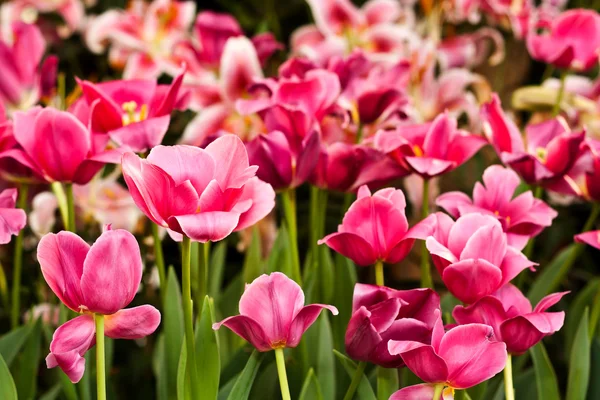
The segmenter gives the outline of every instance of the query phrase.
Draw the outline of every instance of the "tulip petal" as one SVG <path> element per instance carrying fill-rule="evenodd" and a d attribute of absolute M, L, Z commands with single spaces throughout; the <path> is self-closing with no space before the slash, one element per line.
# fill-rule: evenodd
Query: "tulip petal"
<path fill-rule="evenodd" d="M 533 311 L 537 313 L 540 312 L 545 312 L 549 308 L 558 303 L 565 294 L 571 293 L 568 291 L 566 292 L 554 293 L 544 297 L 540 301 L 535 307 Z"/>
<path fill-rule="evenodd" d="M 482 259 L 469 259 L 454 263 L 445 268 L 442 276 L 445 283 L 451 293 L 460 300 L 468 304 L 470 304 L 485 296 L 493 293 L 501 285 L 502 279 L 502 273 L 500 269 L 487 261 Z"/>
<path fill-rule="evenodd" d="M 477 214 L 467 214 L 467 215 L 460 217 L 451 228 L 448 235 L 448 248 L 456 255 L 460 255 L 471 237 L 476 231 L 485 226 L 491 225 L 495 225 L 501 228 L 499 221 L 495 218 L 487 215 Z"/>
<path fill-rule="evenodd" d="M 419 384 L 402 388 L 398 391 L 392 394 L 389 400 L 431 400 L 434 396 L 435 389 L 434 385 L 428 384 Z"/>
<path fill-rule="evenodd" d="M 460 260 L 471 259 L 483 259 L 496 266 L 500 266 L 506 252 L 507 244 L 506 234 L 504 233 L 500 224 L 494 224 L 481 227 L 468 239 L 460 256 Z"/>
<path fill-rule="evenodd" d="M 275 206 L 275 192 L 272 187 L 272 186 L 256 177 L 252 177 L 244 186 L 238 202 L 243 202 L 244 200 L 251 199 L 252 205 L 250 209 L 242 213 L 237 226 L 234 230 L 238 231 L 250 227 L 265 217 L 272 211 Z"/>
<path fill-rule="evenodd" d="M 544 312 L 542 313 L 533 313 L 516 317 L 508 320 L 503 323 L 500 328 L 503 337 L 506 342 L 508 350 L 512 353 L 519 354 L 523 353 L 543 339 L 546 336 L 552 334 L 562 328 L 564 322 L 565 312 Z"/>
<path fill-rule="evenodd" d="M 426 239 L 426 247 L 430 254 L 435 255 L 444 259 L 450 262 L 455 262 L 459 260 L 448 248 L 442 245 L 435 237 L 431 236 Z"/>
<path fill-rule="evenodd" d="M 254 166 L 249 166 L 249 160 L 247 151 L 241 139 L 235 135 L 226 135 L 217 139 L 207 146 L 205 150 L 212 156 L 216 164 L 214 179 L 216 179 L 223 190 L 230 188 L 239 188 L 247 182 L 247 180 L 254 176 L 258 167 Z"/>
<path fill-rule="evenodd" d="M 240 214 L 234 212 L 214 211 L 186 215 L 174 216 L 169 219 L 169 226 L 177 232 L 181 232 L 191 239 L 203 243 L 210 241 L 216 242 L 221 240 L 230 235 L 239 223 Z"/>
<path fill-rule="evenodd" d="M 500 326 L 507 318 L 505 310 L 501 301 L 493 296 L 486 296 L 468 306 L 457 305 L 453 310 L 452 314 L 456 322 L 461 325 L 476 323 L 488 325 L 493 328 L 497 340 L 502 342 L 502 337 L 500 334 Z"/>
<path fill-rule="evenodd" d="M 367 241 L 357 234 L 341 232 L 343 233 L 333 233 L 318 241 L 319 244 L 325 244 L 335 251 L 350 259 L 360 266 L 367 266 L 373 264 L 377 261 L 377 257 L 371 245 Z"/>
<path fill-rule="evenodd" d="M 582 233 L 575 236 L 575 241 L 580 243 L 584 243 L 594 247 L 598 249 L 600 249 L 600 230 L 596 231 L 591 231 Z"/>
<path fill-rule="evenodd" d="M 432 346 L 417 342 L 409 341 L 399 341 L 391 340 L 388 345 L 388 349 L 391 355 L 399 354 L 408 368 L 420 378 L 424 381 L 430 383 L 435 383 L 446 382 L 448 375 L 448 369 L 446 361 L 436 354 Z"/>
<path fill-rule="evenodd" d="M 265 333 L 261 325 L 251 318 L 244 315 L 235 315 L 237 316 L 232 316 L 218 323 L 213 324 L 213 329 L 218 330 L 223 325 L 230 329 L 236 334 L 250 343 L 259 351 L 263 352 L 272 350 L 270 339 Z"/>
<path fill-rule="evenodd" d="M 126 146 L 132 151 L 140 153 L 159 145 L 162 141 L 168 129 L 170 122 L 170 115 L 148 119 L 138 122 L 132 123 L 109 132 L 110 138 L 115 141 L 118 145 Z"/>
<path fill-rule="evenodd" d="M 259 79 L 263 77 L 262 70 L 255 48 L 250 40 L 244 36 L 229 38 L 225 44 L 220 62 L 220 74 L 222 85 L 222 89 L 226 100 L 232 103 L 243 96 L 249 86 L 255 79 Z"/>
<path fill-rule="evenodd" d="M 437 197 L 435 204 L 440 207 L 447 211 L 452 217 L 457 218 L 461 215 L 459 210 L 460 206 L 465 205 L 471 205 L 472 203 L 471 199 L 465 193 L 459 192 L 447 192 Z"/>
<path fill-rule="evenodd" d="M 0 244 L 4 244 L 9 243 L 11 239 L 11 235 L 18 235 L 21 229 L 23 229 L 27 223 L 27 217 L 25 211 L 21 209 L 15 208 L 11 209 L 5 208 L 0 210 Z"/>
<path fill-rule="evenodd" d="M 304 306 L 294 318 L 290 328 L 288 338 L 286 343 L 286 347 L 296 347 L 299 343 L 304 333 L 316 320 L 319 316 L 322 310 L 325 309 L 329 310 L 334 315 L 338 315 L 338 311 L 337 308 L 331 305 L 317 304 L 309 304 L 311 305 Z"/>
<path fill-rule="evenodd" d="M 376 347 L 381 341 L 381 336 L 370 321 L 372 314 L 367 308 L 363 306 L 358 309 L 353 313 L 348 325 L 345 336 L 345 346 L 347 354 L 353 359 L 363 361 L 367 361 L 371 360 L 371 356 Z"/>
<path fill-rule="evenodd" d="M 522 271 L 527 268 L 531 268 L 537 264 L 528 260 L 524 254 L 517 250 L 511 247 L 507 247 L 507 251 L 501 266 L 500 267 L 502 271 L 502 280 L 501 284 L 502 286 L 509 282 L 514 278 Z"/>
<path fill-rule="evenodd" d="M 144 305 L 136 307 L 120 310 L 114 314 L 105 316 L 105 335 L 114 339 L 139 339 L 150 335 L 156 330 L 160 323 L 161 319 L 161 314 L 157 309 L 149 305 Z"/>

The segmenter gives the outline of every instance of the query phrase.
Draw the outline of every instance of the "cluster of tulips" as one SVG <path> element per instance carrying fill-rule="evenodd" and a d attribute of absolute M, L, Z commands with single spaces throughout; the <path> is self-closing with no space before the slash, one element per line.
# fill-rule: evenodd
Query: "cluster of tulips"
<path fill-rule="evenodd" d="M 0 258 L 0 400 L 10 400 L 42 398 L 90 399 L 94 386 L 98 398 L 216 399 L 352 400 L 549 399 L 587 400 L 599 395 L 592 358 L 600 315 L 600 280 L 593 278 L 585 288 L 567 283 L 570 272 L 590 245 L 600 250 L 600 231 L 593 230 L 600 212 L 600 78 L 596 78 L 600 54 L 600 13 L 590 9 L 568 9 L 561 1 L 497 0 L 429 2 L 369 0 L 360 8 L 348 0 L 307 0 L 315 23 L 295 29 L 288 47 L 267 31 L 248 37 L 232 15 L 196 9 L 194 1 L 132 0 L 127 8 L 94 13 L 96 5 L 80 0 L 12 0 L 0 5 L 0 243 L 4 244 Z M 524 45 L 532 59 L 547 65 L 546 79 L 537 86 L 520 87 L 512 95 L 512 109 L 530 117 L 525 123 L 506 109 L 479 69 L 492 65 L 512 65 L 504 50 L 506 38 Z M 50 47 L 80 37 L 89 52 L 104 55 L 123 79 L 99 81 L 95 77 L 67 79 Z M 563 206 L 580 202 L 589 214 L 585 225 L 553 262 L 541 263 L 534 250 L 550 246 L 536 238 L 560 215 L 549 203 Z M 115 351 L 113 339 L 132 339 L 141 350 L 133 363 L 155 375 L 138 394 L 111 383 L 121 372 L 112 363 L 133 347 Z M 541 340 L 563 328 L 567 303 L 574 310 L 564 349 L 547 352 Z M 443 189 L 477 163 L 483 167 L 471 194 Z M 414 259 L 421 259 L 413 280 L 400 290 L 385 285 Z M 568 380 L 558 381 L 554 363 L 560 350 L 568 354 Z M 228 244 L 236 240 L 245 261 L 227 262 Z M 50 344 L 45 364 L 51 371 L 39 370 L 41 342 Z M 341 222 L 335 233 L 327 221 Z"/>

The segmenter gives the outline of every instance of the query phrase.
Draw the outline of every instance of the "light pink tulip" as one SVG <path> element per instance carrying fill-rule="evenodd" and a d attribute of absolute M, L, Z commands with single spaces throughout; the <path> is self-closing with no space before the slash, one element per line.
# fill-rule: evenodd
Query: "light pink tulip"
<path fill-rule="evenodd" d="M 464 163 L 476 153 L 479 149 L 485 145 L 485 138 L 457 129 L 457 121 L 446 113 L 439 115 L 432 123 L 406 126 L 400 126 L 395 130 L 383 130 L 377 133 L 375 139 L 375 147 L 394 158 L 400 164 L 427 179 L 452 170 Z"/>
<path fill-rule="evenodd" d="M 505 343 L 510 354 L 522 354 L 539 342 L 545 337 L 553 334 L 563 326 L 565 312 L 547 312 L 546 310 L 560 301 L 563 296 L 570 292 L 555 293 L 542 298 L 533 310 L 529 301 L 515 285 L 507 284 L 491 295 L 482 298 L 467 307 L 459 305 L 454 308 L 453 316 L 457 323 L 462 324 L 480 323 L 491 326 L 494 331 L 494 339 Z"/>
<path fill-rule="evenodd" d="M 342 224 L 338 226 L 338 232 L 331 234 L 320 240 L 318 244 L 325 244 L 334 250 L 351 259 L 360 266 L 366 266 L 381 261 L 388 263 L 396 263 L 405 258 L 410 251 L 416 239 L 424 239 L 433 233 L 434 223 L 434 217 L 428 218 L 409 228 L 405 213 L 406 201 L 402 191 L 391 188 L 382 189 L 372 195 L 367 186 L 362 186 L 358 192 L 357 200 L 350 206 L 344 217 Z"/>
<path fill-rule="evenodd" d="M 590 232 L 586 232 L 576 235 L 575 237 L 575 241 L 580 243 L 584 243 L 594 247 L 598 249 L 600 249 L 600 231 L 588 231 Z"/>
<path fill-rule="evenodd" d="M 497 165 L 487 167 L 483 174 L 483 185 L 477 182 L 473 191 L 473 200 L 461 192 L 447 192 L 437 198 L 436 204 L 444 209 L 455 218 L 471 213 L 477 213 L 486 214 L 497 217 L 507 235 L 508 244 L 518 249 L 523 249 L 530 238 L 536 236 L 546 227 L 550 226 L 557 213 L 543 201 L 535 198 L 530 190 L 512 198 L 521 181 L 515 172 Z"/>
<path fill-rule="evenodd" d="M 392 395 L 389 400 L 429 400 L 433 399 L 435 392 L 435 386 L 431 384 L 418 384 L 416 385 L 408 386 L 401 389 L 393 394 Z M 443 390 L 442 395 L 442 400 L 454 400 L 454 389 L 449 387 Z"/>
<path fill-rule="evenodd" d="M 426 246 L 432 256 L 433 261 L 448 290 L 457 298 L 465 303 L 470 304 L 485 296 L 490 295 L 514 278 L 523 270 L 536 264 L 530 261 L 517 249 L 507 244 L 507 238 L 498 219 L 493 216 L 474 213 L 459 217 L 455 222 L 447 215 L 440 213 L 436 213 L 437 225 L 433 236 L 427 237 Z"/>
<path fill-rule="evenodd" d="M 598 64 L 600 48 L 600 14 L 594 10 L 578 9 L 573 9 L 564 12 L 550 23 L 543 20 L 540 27 L 546 28 L 550 32 L 539 34 L 533 30 L 527 38 L 527 46 L 530 53 L 533 58 L 555 66 L 555 67 L 583 71 L 589 70 Z"/>
<path fill-rule="evenodd" d="M 436 310 L 437 320 L 432 333 L 431 344 L 425 344 L 415 341 L 400 341 L 390 340 L 388 347 L 391 355 L 400 355 L 407 367 L 426 383 L 435 384 L 442 384 L 454 389 L 467 389 L 491 378 L 504 369 L 507 358 L 506 344 L 493 340 L 493 329 L 489 326 L 482 324 L 470 324 L 457 326 L 445 332 L 440 313 Z M 392 399 L 402 399 L 403 397 L 392 397 Z"/>
<path fill-rule="evenodd" d="M 132 153 L 126 153 L 123 157 L 122 164 L 125 181 L 136 204 L 152 221 L 161 226 L 200 242 L 221 240 L 234 231 L 240 230 L 252 225 L 267 215 L 275 205 L 275 194 L 271 186 L 255 177 L 257 167 L 249 165 L 247 152 L 241 140 L 233 135 L 226 135 L 214 141 L 204 149 L 185 145 L 171 146 L 158 146 L 152 149 L 147 159 L 142 159 Z"/>
<path fill-rule="evenodd" d="M 20 231 L 24 228 L 27 222 L 27 218 L 24 210 L 15 207 L 17 196 L 17 189 L 4 189 L 0 194 L 0 244 L 5 244 L 10 242 L 12 235 L 18 235 Z"/>
<path fill-rule="evenodd" d="M 85 19 L 85 8 L 83 0 L 59 0 L 55 1 L 39 0 L 14 0 L 0 5 L 0 16 L 3 18 L 2 23 L 14 22 L 24 20 L 29 23 L 35 23 L 46 30 L 50 27 L 56 27 L 56 32 L 60 38 L 66 38 L 82 27 Z M 57 24 L 53 19 L 39 14 L 56 14 L 62 18 L 64 24 Z"/>
<path fill-rule="evenodd" d="M 430 289 L 396 290 L 380 286 L 361 284 L 356 284 L 354 289 L 352 313 L 345 336 L 345 345 L 347 354 L 355 360 L 366 361 L 389 368 L 397 368 L 404 365 L 400 356 L 391 356 L 388 350 L 388 341 L 393 340 L 411 340 L 430 344 L 432 331 L 436 320 L 435 310 L 439 310 L 439 296 Z"/>
<path fill-rule="evenodd" d="M 334 306 L 317 304 L 304 305 L 304 294 L 301 287 L 282 273 L 275 272 L 269 275 L 262 275 L 246 286 L 239 303 L 240 315 L 233 316 L 213 325 L 213 329 L 217 330 L 223 325 L 230 329 L 239 336 L 251 343 L 257 350 L 263 352 L 278 349 L 295 347 L 299 344 L 303 334 L 316 320 L 320 314 L 322 309 L 329 309 L 335 316 L 339 312 Z"/>
<path fill-rule="evenodd" d="M 105 321 L 105 335 L 115 339 L 135 339 L 144 337 L 153 333 L 159 325 L 161 317 L 159 311 L 150 305 L 146 305 L 125 309 L 135 296 L 142 278 L 142 262 L 139 247 L 133 235 L 123 230 L 106 230 L 91 247 L 78 236 L 70 232 L 63 231 L 57 234 L 49 234 L 43 237 L 38 246 L 37 255 L 44 278 L 52 290 L 67 307 L 81 315 L 65 323 L 55 331 L 46 360 L 48 368 L 60 367 L 72 382 L 78 382 L 83 375 L 85 368 L 84 354 L 95 344 L 95 329 L 94 314 L 103 314 Z"/>

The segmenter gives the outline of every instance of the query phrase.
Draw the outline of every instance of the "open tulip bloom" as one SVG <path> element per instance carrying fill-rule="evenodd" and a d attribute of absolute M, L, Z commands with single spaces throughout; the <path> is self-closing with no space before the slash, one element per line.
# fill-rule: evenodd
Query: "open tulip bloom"
<path fill-rule="evenodd" d="M 60 367 L 72 382 L 77 382 L 82 378 L 85 368 L 85 353 L 98 342 L 104 343 L 104 335 L 116 339 L 137 339 L 153 334 L 161 320 L 160 312 L 150 305 L 146 305 L 125 309 L 136 295 L 142 276 L 142 262 L 139 247 L 133 235 L 125 230 L 106 230 L 91 247 L 77 235 L 64 231 L 57 234 L 49 234 L 43 237 L 39 244 L 37 254 L 44 279 L 59 299 L 70 309 L 80 315 L 59 327 L 54 334 L 46 361 L 49 368 Z M 101 348 L 97 357 L 104 359 Z M 96 372 L 103 375 L 103 371 Z"/>

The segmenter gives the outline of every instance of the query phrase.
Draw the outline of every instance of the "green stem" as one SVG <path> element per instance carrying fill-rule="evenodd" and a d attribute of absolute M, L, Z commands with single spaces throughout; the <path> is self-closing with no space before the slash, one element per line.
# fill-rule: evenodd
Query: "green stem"
<path fill-rule="evenodd" d="M 531 258 L 533 251 L 535 239 L 533 236 L 528 242 L 523 252 L 523 253 L 528 259 L 532 259 Z M 544 192 L 544 190 L 542 186 L 537 186 L 535 189 L 534 193 L 534 197 L 540 199 L 542 199 Z M 525 276 L 525 274 L 521 274 L 520 277 Z"/>
<path fill-rule="evenodd" d="M 364 371 L 368 363 L 362 361 L 358 363 L 358 364 L 356 369 L 349 387 L 344 397 L 344 400 L 352 400 L 360 382 L 363 376 Z"/>
<path fill-rule="evenodd" d="M 53 182 L 51 185 L 52 190 L 57 200 L 59 209 L 61 216 L 62 222 L 65 229 L 68 229 L 68 209 L 66 197 L 64 189 L 60 182 Z"/>
<path fill-rule="evenodd" d="M 505 396 L 505 400 L 515 400 L 512 371 L 512 355 L 508 354 L 506 365 L 504 369 L 504 374 Z"/>
<path fill-rule="evenodd" d="M 159 226 L 151 221 L 151 226 L 154 244 L 154 248 L 155 262 L 158 272 L 159 278 L 159 282 L 161 297 L 164 302 L 164 292 L 166 289 L 166 273 L 164 257 L 163 253 L 162 244 L 159 233 Z"/>
<path fill-rule="evenodd" d="M 104 330 L 104 315 L 100 314 L 94 314 L 94 317 L 96 329 L 96 366 L 97 388 L 97 400 L 106 400 L 106 389 L 105 366 L 105 353 Z"/>
<path fill-rule="evenodd" d="M 288 228 L 290 241 L 290 248 L 292 259 L 292 278 L 300 285 L 302 285 L 298 247 L 297 226 L 296 214 L 295 193 L 295 189 L 289 189 L 281 193 L 283 205 L 285 220 Z"/>
<path fill-rule="evenodd" d="M 277 369 L 279 378 L 280 388 L 281 388 L 282 400 L 289 400 L 291 399 L 287 377 L 285 362 L 284 353 L 282 348 L 277 348 L 279 349 L 275 349 L 275 353 Z"/>
<path fill-rule="evenodd" d="M 191 294 L 191 243 L 190 239 L 184 235 L 182 243 L 182 288 L 185 332 L 185 336 L 187 352 L 187 362 L 191 387 L 192 400 L 198 399 L 197 386 L 197 369 L 194 337 L 193 304 Z"/>
<path fill-rule="evenodd" d="M 360 144 L 362 140 L 364 127 L 362 123 L 360 121 L 359 123 L 356 135 L 356 144 Z"/>
<path fill-rule="evenodd" d="M 442 394 L 444 386 L 444 384 L 436 384 L 434 388 L 434 394 L 432 398 L 432 400 L 437 400 L 441 399 Z"/>
<path fill-rule="evenodd" d="M 380 286 L 384 286 L 384 266 L 382 261 L 378 260 L 375 265 L 375 279 L 376 285 Z"/>
<path fill-rule="evenodd" d="M 209 263 L 210 241 L 205 243 L 200 243 L 199 254 L 198 282 L 198 291 L 199 297 L 197 297 L 199 300 L 199 309 L 203 308 L 202 307 L 202 303 L 208 293 L 208 281 Z"/>
<path fill-rule="evenodd" d="M 426 247 L 425 241 L 422 241 L 421 248 L 421 288 L 433 288 L 433 284 L 431 274 L 429 260 L 429 253 Z M 424 220 L 429 214 L 429 180 L 424 178 L 423 182 L 422 205 L 421 216 L 421 220 Z"/>
<path fill-rule="evenodd" d="M 568 69 L 567 71 L 566 69 L 561 71 L 560 80 L 560 84 L 556 99 L 556 101 L 553 107 L 552 114 L 553 117 L 558 116 L 561 110 L 561 103 L 564 96 L 566 78 L 568 74 Z"/>
<path fill-rule="evenodd" d="M 65 183 L 65 191 L 67 203 L 67 225 L 66 229 L 72 232 L 76 232 L 75 217 L 75 211 L 73 191 L 72 183 Z"/>
<path fill-rule="evenodd" d="M 19 324 L 20 306 L 21 279 L 22 273 L 23 247 L 23 243 L 24 229 L 22 229 L 16 237 L 13 258 L 13 275 L 12 298 L 11 321 L 11 326 L 14 330 Z M 19 188 L 17 203 L 17 208 L 25 210 L 28 192 L 28 186 L 25 184 L 21 184 Z"/>

